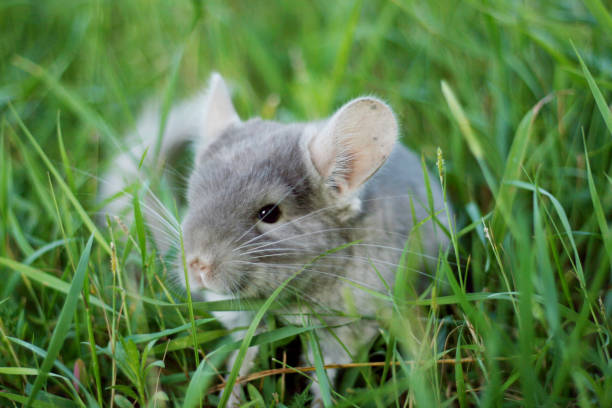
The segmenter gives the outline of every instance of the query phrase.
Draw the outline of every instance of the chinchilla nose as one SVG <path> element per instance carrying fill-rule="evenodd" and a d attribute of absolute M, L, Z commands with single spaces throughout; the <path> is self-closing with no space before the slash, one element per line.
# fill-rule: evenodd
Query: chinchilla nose
<path fill-rule="evenodd" d="M 190 278 L 190 283 L 194 284 L 197 286 L 191 289 L 204 289 L 208 286 L 206 282 L 209 282 L 211 278 L 212 268 L 211 263 L 206 261 L 205 259 L 200 256 L 196 256 L 189 259 L 188 264 L 188 270 Z"/>

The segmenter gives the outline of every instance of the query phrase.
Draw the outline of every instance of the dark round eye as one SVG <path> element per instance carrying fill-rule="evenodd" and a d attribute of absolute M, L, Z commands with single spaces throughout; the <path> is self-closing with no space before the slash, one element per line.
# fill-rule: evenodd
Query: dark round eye
<path fill-rule="evenodd" d="M 281 212 L 278 206 L 274 204 L 268 204 L 263 207 L 258 211 L 257 215 L 260 220 L 266 223 L 273 223 L 277 222 L 281 214 Z"/>

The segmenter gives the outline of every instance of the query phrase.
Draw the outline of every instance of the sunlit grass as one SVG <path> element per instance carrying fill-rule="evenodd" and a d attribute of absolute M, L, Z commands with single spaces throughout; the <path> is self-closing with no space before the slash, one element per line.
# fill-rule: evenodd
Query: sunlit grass
<path fill-rule="evenodd" d="M 612 234 L 609 229 L 612 211 L 612 9 L 601 0 L 520 2 L 512 1 L 363 1 L 329 2 L 175 1 L 79 2 L 22 0 L 0 4 L 0 406 L 46 406 L 213 406 L 228 396 L 217 392 L 224 376 L 245 385 L 246 406 L 308 406 L 310 381 L 319 381 L 326 402 L 341 406 L 497 406 L 501 405 L 612 406 L 612 373 L 609 344 L 612 301 Z M 138 209 L 131 221 L 100 217 L 97 193 L 104 176 L 145 101 L 157 96 L 165 107 L 199 89 L 213 69 L 230 80 L 239 114 L 290 121 L 324 117 L 349 98 L 371 93 L 386 99 L 398 114 L 404 143 L 422 153 L 427 165 L 434 169 L 439 147 L 448 206 L 454 209 L 451 247 L 434 263 L 432 284 L 420 295 L 402 286 L 374 296 L 390 305 L 379 317 L 382 334 L 344 370 L 338 383 L 327 386 L 322 365 L 336 363 L 315 358 L 311 369 L 300 371 L 294 355 L 299 345 L 316 345 L 320 321 L 314 318 L 305 326 L 281 325 L 265 310 L 283 308 L 272 299 L 240 305 L 233 301 L 203 303 L 185 298 L 170 279 L 171 261 L 162 259 L 150 242 Z M 248 331 L 246 340 L 234 341 L 209 312 L 251 307 L 267 325 L 263 332 Z M 261 346 L 253 378 L 241 379 L 223 364 L 231 351 L 245 352 L 249 344 Z M 173 214 L 182 201 L 166 183 L 155 189 Z M 397 271 L 398 282 L 410 282 L 409 269 L 419 267 L 407 250 Z"/>

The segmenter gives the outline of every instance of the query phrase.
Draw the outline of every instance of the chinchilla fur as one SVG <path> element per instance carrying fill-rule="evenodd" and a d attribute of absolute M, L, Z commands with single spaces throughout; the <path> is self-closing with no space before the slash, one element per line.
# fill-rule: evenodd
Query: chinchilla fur
<path fill-rule="evenodd" d="M 267 298 L 282 283 L 291 279 L 279 298 L 286 306 L 275 312 L 285 321 L 302 324 L 306 313 L 314 324 L 324 324 L 335 328 L 318 330 L 320 348 L 326 363 L 341 364 L 352 359 L 331 332 L 332 330 L 353 355 L 377 334 L 378 324 L 375 319 L 347 317 L 349 310 L 370 317 L 391 306 L 367 292 L 374 291 L 385 293 L 393 286 L 397 267 L 408 238 L 412 238 L 409 250 L 417 253 L 420 261 L 414 277 L 422 275 L 449 243 L 443 228 L 448 228 L 438 176 L 424 175 L 419 157 L 398 142 L 398 124 L 390 106 L 375 97 L 361 97 L 348 102 L 329 118 L 315 122 L 286 124 L 255 118 L 242 122 L 234 110 L 225 82 L 218 74 L 213 74 L 207 90 L 179 105 L 170 112 L 156 164 L 165 162 L 170 151 L 190 140 L 195 144 L 195 160 L 188 184 L 186 213 L 181 223 L 190 289 L 196 298 L 211 300 L 234 298 Z M 159 115 L 155 109 L 147 109 L 130 140 L 130 152 L 119 157 L 102 196 L 108 197 L 138 176 L 133 160 L 154 144 L 158 134 Z M 251 312 L 218 312 L 219 321 L 230 328 L 247 326 L 252 318 Z M 247 374 L 258 349 L 252 346 L 239 373 Z M 148 214 L 152 232 L 162 229 L 159 218 Z M 230 403 L 235 404 L 240 400 L 240 390 L 236 386 Z M 177 268 L 176 279 L 186 286 L 182 268 Z M 117 202 L 108 208 L 113 213 L 126 203 Z M 169 242 L 159 239 L 158 246 L 166 251 Z M 425 176 L 429 177 L 431 196 L 426 189 Z M 331 380 L 335 375 L 335 370 L 327 370 Z M 314 383 L 315 404 L 319 392 Z M 304 358 L 308 364 L 309 353 Z"/>

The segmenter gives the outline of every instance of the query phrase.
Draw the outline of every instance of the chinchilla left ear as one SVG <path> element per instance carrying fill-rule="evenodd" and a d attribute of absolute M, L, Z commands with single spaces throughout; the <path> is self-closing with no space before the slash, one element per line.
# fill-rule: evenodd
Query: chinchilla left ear
<path fill-rule="evenodd" d="M 233 106 L 228 88 L 224 80 L 221 75 L 215 72 L 211 76 L 206 94 L 203 116 L 203 124 L 201 137 L 206 145 L 219 136 L 226 128 L 235 123 L 240 122 L 240 119 Z"/>
<path fill-rule="evenodd" d="M 314 134 L 309 142 L 308 149 L 312 163 L 326 183 L 334 187 L 339 195 L 348 195 L 355 191 L 377 171 L 384 163 L 390 154 L 398 137 L 398 125 L 394 113 L 388 105 L 379 99 L 371 97 L 362 97 L 353 100 L 341 107 L 328 121 L 321 131 Z"/>

